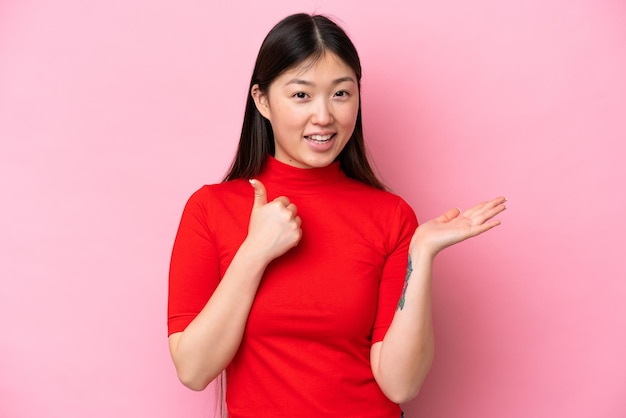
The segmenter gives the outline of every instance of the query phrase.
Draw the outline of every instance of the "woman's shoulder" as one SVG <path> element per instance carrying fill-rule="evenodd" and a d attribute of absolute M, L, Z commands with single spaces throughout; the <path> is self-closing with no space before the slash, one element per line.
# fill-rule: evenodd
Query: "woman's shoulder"
<path fill-rule="evenodd" d="M 243 179 L 238 179 L 220 183 L 210 184 L 205 184 L 190 195 L 186 206 L 189 208 L 200 208 L 205 209 L 228 202 L 234 203 L 239 199 L 250 201 L 253 196 L 251 187 L 247 181 Z"/>
<path fill-rule="evenodd" d="M 235 180 L 231 180 L 219 183 L 210 184 L 206 184 L 202 186 L 193 193 L 191 199 L 204 200 L 231 194 L 240 194 L 244 191 L 248 191 L 252 190 L 247 180 L 241 179 L 237 179 Z"/>
<path fill-rule="evenodd" d="M 359 196 L 363 199 L 371 199 L 371 203 L 375 205 L 384 204 L 388 204 L 394 206 L 398 204 L 408 205 L 404 199 L 393 191 L 380 189 L 366 184 L 354 179 L 349 179 L 350 188 L 355 195 Z"/>
<path fill-rule="evenodd" d="M 348 205 L 356 205 L 365 211 L 382 218 L 415 218 L 415 214 L 413 209 L 404 198 L 392 191 L 379 189 L 355 180 L 351 179 L 349 185 L 342 194 L 342 197 Z"/>

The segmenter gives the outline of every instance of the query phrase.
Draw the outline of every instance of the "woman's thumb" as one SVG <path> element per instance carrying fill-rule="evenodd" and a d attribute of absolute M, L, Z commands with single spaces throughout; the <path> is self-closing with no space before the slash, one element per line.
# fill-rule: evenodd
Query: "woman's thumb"
<path fill-rule="evenodd" d="M 263 206 L 267 203 L 267 196 L 265 187 L 259 180 L 253 179 L 248 180 L 254 189 L 254 201 L 253 208 L 257 208 Z"/>

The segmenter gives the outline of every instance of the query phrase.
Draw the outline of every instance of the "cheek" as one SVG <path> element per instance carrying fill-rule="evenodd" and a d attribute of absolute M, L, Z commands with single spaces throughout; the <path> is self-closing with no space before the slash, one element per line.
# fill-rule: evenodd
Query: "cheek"
<path fill-rule="evenodd" d="M 358 103 L 353 106 L 348 106 L 340 112 L 339 117 L 341 124 L 345 126 L 353 126 L 355 125 L 358 113 Z"/>
<path fill-rule="evenodd" d="M 306 114 L 300 109 L 295 108 L 288 106 L 277 106 L 274 110 L 274 117 L 272 121 L 272 125 L 277 127 L 279 126 L 285 129 L 295 129 L 300 127 L 306 120 Z"/>

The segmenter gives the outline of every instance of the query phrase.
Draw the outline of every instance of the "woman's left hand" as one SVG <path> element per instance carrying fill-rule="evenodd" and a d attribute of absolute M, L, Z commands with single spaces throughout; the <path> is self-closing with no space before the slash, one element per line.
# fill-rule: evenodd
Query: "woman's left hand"
<path fill-rule="evenodd" d="M 410 246 L 410 252 L 416 250 L 425 251 L 433 257 L 442 250 L 457 243 L 485 232 L 499 225 L 500 221 L 493 218 L 506 209 L 504 197 L 499 197 L 492 200 L 481 203 L 463 212 L 456 208 L 448 210 L 444 214 L 419 226 L 414 233 Z"/>

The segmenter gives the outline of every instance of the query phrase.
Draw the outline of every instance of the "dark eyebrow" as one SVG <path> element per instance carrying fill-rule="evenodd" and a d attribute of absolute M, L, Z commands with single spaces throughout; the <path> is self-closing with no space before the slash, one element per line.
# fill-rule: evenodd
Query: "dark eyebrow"
<path fill-rule="evenodd" d="M 306 80 L 298 79 L 293 79 L 288 82 L 285 85 L 295 84 L 309 86 L 314 86 L 314 83 L 311 82 Z M 355 83 L 354 79 L 353 78 L 349 76 L 345 76 L 334 80 L 332 82 L 333 86 L 344 82 L 351 82 Z"/>

